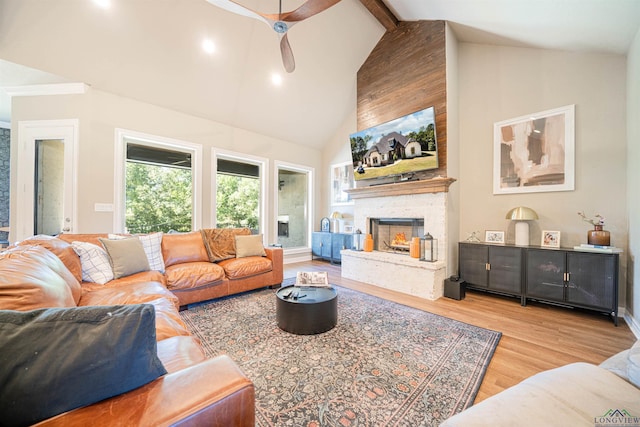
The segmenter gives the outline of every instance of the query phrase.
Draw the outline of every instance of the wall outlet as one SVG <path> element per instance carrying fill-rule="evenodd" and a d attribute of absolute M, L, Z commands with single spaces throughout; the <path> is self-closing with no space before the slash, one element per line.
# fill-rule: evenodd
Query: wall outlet
<path fill-rule="evenodd" d="M 94 206 L 94 210 L 97 212 L 113 212 L 114 208 L 113 204 L 111 203 L 95 203 Z"/>

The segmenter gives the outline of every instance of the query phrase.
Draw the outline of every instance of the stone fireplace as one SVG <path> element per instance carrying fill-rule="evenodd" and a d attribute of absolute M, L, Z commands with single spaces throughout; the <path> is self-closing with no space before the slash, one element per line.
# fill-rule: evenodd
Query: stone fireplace
<path fill-rule="evenodd" d="M 348 191 L 354 200 L 354 229 L 360 229 L 364 233 L 378 234 L 377 250 L 370 252 L 342 250 L 342 276 L 381 287 L 432 300 L 440 298 L 443 294 L 443 286 L 446 275 L 447 221 L 447 201 L 448 187 L 455 180 L 450 178 L 435 178 L 430 180 L 410 182 L 352 189 Z M 397 233 L 404 233 L 406 238 L 422 236 L 428 232 L 437 239 L 439 259 L 435 262 L 426 262 L 407 256 L 408 252 L 387 248 Z"/>

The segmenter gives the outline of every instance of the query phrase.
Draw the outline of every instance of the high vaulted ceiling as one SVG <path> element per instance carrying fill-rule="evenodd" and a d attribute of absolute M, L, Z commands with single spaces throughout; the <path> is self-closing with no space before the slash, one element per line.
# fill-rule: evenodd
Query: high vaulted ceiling
<path fill-rule="evenodd" d="M 277 35 L 263 23 L 216 8 L 204 0 L 112 0 L 110 9 L 100 9 L 92 0 L 0 0 L 0 87 L 42 83 L 83 82 L 94 88 L 296 143 L 321 148 L 355 108 L 357 71 L 392 21 L 379 7 L 385 5 L 398 20 L 448 20 L 460 41 L 618 54 L 626 53 L 640 25 L 640 0 L 383 0 L 343 0 L 331 8 L 296 25 L 288 34 L 296 61 L 296 71 L 290 74 L 285 73 L 281 63 Z M 241 4 L 262 12 L 277 13 L 278 0 L 236 0 Z M 203 38 L 210 38 L 216 44 L 216 52 L 208 56 L 201 48 Z M 0 89 L 0 121 L 9 121 L 6 99 Z M 292 10 L 302 4 L 303 0 L 283 0 L 283 10 Z M 273 72 L 283 75 L 282 86 L 275 86 L 270 82 Z"/>

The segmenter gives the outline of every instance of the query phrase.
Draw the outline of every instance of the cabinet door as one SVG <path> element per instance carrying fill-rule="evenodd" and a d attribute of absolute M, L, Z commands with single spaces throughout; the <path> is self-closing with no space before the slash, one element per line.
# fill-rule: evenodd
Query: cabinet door
<path fill-rule="evenodd" d="M 331 234 L 327 232 L 312 232 L 312 255 L 328 259 L 331 258 Z"/>
<path fill-rule="evenodd" d="M 527 252 L 526 297 L 562 302 L 564 301 L 564 295 L 565 251 L 542 250 L 530 249 Z"/>
<path fill-rule="evenodd" d="M 312 235 L 312 255 L 315 256 L 320 257 L 321 255 L 322 239 L 322 233 L 317 232 L 313 232 Z"/>
<path fill-rule="evenodd" d="M 340 262 L 341 260 L 341 255 L 340 250 L 347 249 L 351 248 L 351 235 L 347 234 L 332 234 L 332 260 Z"/>
<path fill-rule="evenodd" d="M 474 286 L 485 288 L 488 286 L 488 273 L 486 268 L 488 260 L 488 246 L 477 244 L 471 244 L 459 243 L 459 270 L 460 278 L 467 283 Z"/>
<path fill-rule="evenodd" d="M 567 254 L 567 266 L 568 280 L 566 292 L 566 301 L 572 304 L 614 311 L 616 303 L 617 272 L 618 264 L 616 255 L 608 255 L 572 252 Z"/>
<path fill-rule="evenodd" d="M 522 292 L 522 273 L 523 255 L 522 248 L 513 247 L 489 246 L 488 254 L 489 272 L 488 289 L 493 290 L 512 293 L 520 296 Z"/>

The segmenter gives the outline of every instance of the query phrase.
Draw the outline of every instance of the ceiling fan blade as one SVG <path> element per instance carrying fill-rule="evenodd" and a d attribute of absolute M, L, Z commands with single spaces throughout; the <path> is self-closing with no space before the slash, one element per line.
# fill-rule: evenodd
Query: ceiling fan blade
<path fill-rule="evenodd" d="M 271 28 L 271 23 L 261 14 L 257 12 L 243 6 L 231 0 L 206 0 L 211 4 L 220 8 L 236 14 L 256 19 L 266 24 Z"/>
<path fill-rule="evenodd" d="M 292 50 L 290 45 L 288 41 L 287 33 L 284 33 L 281 39 L 280 43 L 280 47 L 282 58 L 283 64 L 285 69 L 288 73 L 292 73 L 295 69 L 295 62 Z"/>
<path fill-rule="evenodd" d="M 287 22 L 299 22 L 321 12 L 340 2 L 342 0 L 308 0 L 298 8 L 290 12 L 283 13 L 280 20 Z"/>

